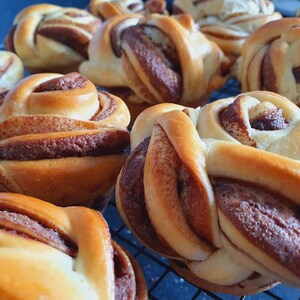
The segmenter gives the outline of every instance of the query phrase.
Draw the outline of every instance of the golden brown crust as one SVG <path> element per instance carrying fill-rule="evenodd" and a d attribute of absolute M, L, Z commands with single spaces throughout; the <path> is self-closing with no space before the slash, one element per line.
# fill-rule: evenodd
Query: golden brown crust
<path fill-rule="evenodd" d="M 15 18 L 13 27 L 7 37 L 6 44 L 6 48 L 18 54 L 27 68 L 34 73 L 39 72 L 57 72 L 66 73 L 78 70 L 78 66 L 87 56 L 87 48 L 92 35 L 100 24 L 100 20 L 83 10 L 72 8 L 63 8 L 59 6 L 47 4 L 36 4 L 28 7 L 21 11 Z"/>
<path fill-rule="evenodd" d="M 149 108 L 138 117 L 133 126 L 131 140 L 132 152 L 119 177 L 116 196 L 118 209 L 129 227 L 146 246 L 180 263 L 175 263 L 175 270 L 196 285 L 219 292 L 230 293 L 237 295 L 251 294 L 273 287 L 278 281 L 299 287 L 299 243 L 300 239 L 299 198 L 299 149 L 296 137 L 299 130 L 300 113 L 299 108 L 282 96 L 269 92 L 256 91 L 239 95 L 234 98 L 224 99 L 195 110 L 172 104 L 161 104 Z M 143 212 L 142 219 L 147 221 L 147 230 L 141 230 L 135 209 L 130 208 L 138 203 L 136 209 Z M 128 182 L 134 171 L 136 175 L 132 188 Z M 176 256 L 168 251 L 168 246 L 175 252 Z M 288 141 L 289 149 L 284 146 Z"/>
<path fill-rule="evenodd" d="M 64 206 L 92 201 L 103 194 L 113 186 L 120 170 L 126 159 L 125 149 L 129 142 L 129 135 L 126 129 L 130 118 L 127 107 L 121 99 L 104 92 L 98 92 L 93 84 L 81 75 L 72 73 L 64 76 L 59 74 L 41 74 L 28 77 L 6 95 L 4 102 L 0 109 L 1 186 L 2 190 L 22 193 L 40 198 Z"/>
<path fill-rule="evenodd" d="M 200 31 L 204 33 L 207 38 L 217 43 L 226 55 L 230 57 L 233 63 L 241 53 L 242 47 L 249 35 L 255 30 L 268 22 L 282 18 L 281 13 L 275 12 L 274 4 L 270 1 L 249 1 L 237 0 L 233 1 L 221 0 L 193 1 L 181 0 L 176 0 L 173 4 L 180 13 L 190 13 L 199 25 Z"/>
<path fill-rule="evenodd" d="M 0 261 L 6 267 L 6 271 L 1 272 L 0 289 L 1 299 L 29 299 L 38 298 L 42 293 L 46 298 L 57 299 L 64 298 L 66 294 L 73 299 L 116 299 L 117 290 L 132 289 L 132 296 L 127 299 L 135 299 L 136 289 L 136 273 L 140 281 L 143 282 L 142 273 L 137 270 L 138 266 L 132 264 L 133 259 L 128 257 L 124 251 L 115 243 L 111 239 L 108 227 L 104 219 L 100 213 L 83 207 L 76 207 L 60 208 L 35 198 L 17 194 L 0 193 L 1 226 L 0 235 L 1 246 Z M 37 227 L 42 227 L 54 236 L 62 237 L 70 243 L 65 245 L 69 248 L 71 242 L 77 251 L 71 256 L 47 241 L 45 232 L 38 232 Z M 121 258 L 117 270 L 114 264 L 113 247 Z M 132 276 L 126 276 L 126 280 L 120 281 L 120 274 L 128 274 L 128 269 L 132 271 Z M 5 224 L 3 216 L 11 213 L 15 218 L 9 223 L 8 217 Z M 40 236 L 43 240 L 30 238 L 26 233 Z M 141 293 L 145 295 L 146 285 L 140 284 Z M 18 289 L 11 290 L 17 283 Z M 121 292 L 121 298 L 127 295 Z M 18 272 L 18 277 L 13 276 Z"/>
<path fill-rule="evenodd" d="M 292 101 L 297 104 L 299 100 L 299 78 L 297 70 L 300 64 L 298 57 L 297 42 L 298 44 L 300 33 L 299 26 L 300 22 L 299 18 L 284 18 L 269 23 L 261 27 L 251 35 L 243 47 L 241 57 L 237 63 L 236 76 L 241 82 L 242 86 L 242 91 L 268 90 L 283 95 Z"/>
<path fill-rule="evenodd" d="M 89 47 L 89 60 L 82 63 L 79 70 L 96 84 L 109 88 L 119 88 L 119 92 L 124 93 L 124 101 L 145 110 L 145 106 L 164 102 L 177 103 L 192 106 L 197 106 L 206 102 L 209 94 L 214 90 L 219 88 L 225 83 L 229 70 L 229 62 L 217 45 L 208 41 L 197 29 L 190 16 L 184 15 L 173 17 L 154 14 L 143 17 L 136 15 L 120 15 L 110 19 L 95 35 Z"/>

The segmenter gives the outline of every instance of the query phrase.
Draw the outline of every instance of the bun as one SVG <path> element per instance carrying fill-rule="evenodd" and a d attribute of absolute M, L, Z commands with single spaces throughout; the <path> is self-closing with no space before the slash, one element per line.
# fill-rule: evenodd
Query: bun
<path fill-rule="evenodd" d="M 281 94 L 297 104 L 299 103 L 299 82 L 300 78 L 297 46 L 299 42 L 300 32 L 299 26 L 300 22 L 300 18 L 284 18 L 267 24 L 258 29 L 249 37 L 242 50 L 241 58 L 238 60 L 235 73 L 237 78 L 241 83 L 243 92 L 259 90 L 266 90 Z"/>
<path fill-rule="evenodd" d="M 87 58 L 87 48 L 93 34 L 101 23 L 99 19 L 93 16 L 84 10 L 73 8 L 63 8 L 59 6 L 47 4 L 38 4 L 27 7 L 23 10 L 15 17 L 13 26 L 6 37 L 5 45 L 6 49 L 14 52 L 20 57 L 24 64 L 32 73 L 43 72 L 55 72 L 66 73 L 77 70 L 80 63 Z"/>
<path fill-rule="evenodd" d="M 121 99 L 104 92 L 98 92 L 93 84 L 80 74 L 74 73 L 64 75 L 47 73 L 32 75 L 22 81 L 6 95 L 4 102 L 0 108 L 0 129 L 1 143 L 0 147 L 1 167 L 0 186 L 2 191 L 16 192 L 40 198 L 64 206 L 92 201 L 104 194 L 114 185 L 117 175 L 126 159 L 125 149 L 129 143 L 129 134 L 126 129 L 130 119 L 128 109 Z"/>
<path fill-rule="evenodd" d="M 224 84 L 228 74 L 228 61 L 221 51 L 215 44 L 210 42 L 197 30 L 190 16 L 185 15 L 173 17 L 154 14 L 144 17 L 137 15 L 120 15 L 108 20 L 94 36 L 89 47 L 89 60 L 81 64 L 79 71 L 96 84 L 112 90 L 116 94 L 121 93 L 122 97 L 126 103 L 132 103 L 136 105 L 151 105 L 163 102 L 171 102 L 195 106 L 205 103 L 210 93 Z"/>
<path fill-rule="evenodd" d="M 276 12 L 273 3 L 270 1 L 256 1 L 252 0 L 248 1 L 240 0 L 217 0 L 201 1 L 175 0 L 173 4 L 173 10 L 178 13 L 187 13 L 191 14 L 199 26 L 202 33 L 204 33 L 207 38 L 217 43 L 227 56 L 234 62 L 241 53 L 242 46 L 248 37 L 254 30 L 271 21 L 279 19 L 282 17 L 280 13 Z"/>
<path fill-rule="evenodd" d="M 299 263 L 300 221 L 298 212 L 300 203 L 299 148 L 294 136 L 298 133 L 300 109 L 283 97 L 269 92 L 253 92 L 239 95 L 235 98 L 223 99 L 196 110 L 186 108 L 178 105 L 160 104 L 147 109 L 136 120 L 132 129 L 131 143 L 132 151 L 119 176 L 116 187 L 117 206 L 126 224 L 144 245 L 158 253 L 171 259 L 171 264 L 180 275 L 205 289 L 238 295 L 252 294 L 269 288 L 280 282 L 299 287 L 300 283 Z"/>
<path fill-rule="evenodd" d="M 1 288 L 0 295 L 1 299 L 38 299 L 42 296 L 48 299 L 110 299 L 147 299 L 147 290 L 145 280 L 139 267 L 132 257 L 127 255 L 125 251 L 111 239 L 108 226 L 101 214 L 93 210 L 82 207 L 75 207 L 61 208 L 34 198 L 18 194 L 0 193 L 0 222 L 1 226 L 0 235 L 1 246 L 0 257 L 1 263 L 4 267 L 1 272 L 0 284 Z"/>

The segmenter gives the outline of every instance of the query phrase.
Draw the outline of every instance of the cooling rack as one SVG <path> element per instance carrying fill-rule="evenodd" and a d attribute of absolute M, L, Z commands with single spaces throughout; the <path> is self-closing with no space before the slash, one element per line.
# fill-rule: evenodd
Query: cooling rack
<path fill-rule="evenodd" d="M 270 290 L 255 295 L 238 297 L 230 295 L 215 293 L 206 290 L 200 289 L 191 284 L 176 274 L 169 265 L 167 259 L 163 258 L 149 250 L 137 241 L 130 231 L 124 224 L 117 210 L 114 200 L 104 212 L 104 216 L 109 224 L 112 236 L 116 241 L 130 252 L 137 260 L 142 268 L 148 285 L 149 299 L 154 300 L 208 300 L 212 299 L 225 300 L 270 300 L 274 299 L 279 300 L 300 300 L 300 289 L 292 288 L 283 285 L 279 285 Z M 210 102 L 215 100 L 234 96 L 240 93 L 239 83 L 231 77 L 223 88 L 213 93 L 210 98 Z"/>

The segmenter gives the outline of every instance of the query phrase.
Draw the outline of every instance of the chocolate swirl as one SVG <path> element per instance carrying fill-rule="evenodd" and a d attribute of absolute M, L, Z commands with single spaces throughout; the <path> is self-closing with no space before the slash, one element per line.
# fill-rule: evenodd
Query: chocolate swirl
<path fill-rule="evenodd" d="M 86 197 L 91 199 L 100 196 L 113 186 L 116 177 L 126 157 L 124 151 L 129 143 L 129 134 L 126 129 L 129 121 L 129 113 L 124 103 L 118 98 L 104 92 L 98 92 L 93 84 L 85 77 L 77 73 L 71 73 L 66 75 L 50 74 L 33 75 L 27 78 L 5 96 L 5 100 L 0 109 L 0 156 L 4 171 L 1 177 L 3 181 L 1 184 L 4 190 L 13 191 L 22 191 L 26 194 L 33 195 L 42 195 L 46 200 L 66 203 L 73 201 L 71 195 L 77 191 L 87 196 L 76 196 L 84 202 Z M 29 181 L 19 178 L 17 186 L 11 185 L 12 179 L 8 174 L 11 167 L 19 166 L 21 170 L 28 169 L 34 161 L 36 170 L 45 165 L 50 173 L 40 175 L 38 170 Z M 61 176 L 68 176 L 74 183 L 78 181 L 78 187 L 72 191 L 64 192 L 64 179 L 60 184 Z M 89 179 L 82 181 L 81 167 L 84 172 L 91 171 L 96 181 Z M 105 168 L 106 175 L 97 175 L 93 173 L 98 169 Z M 58 194 L 50 197 L 51 191 L 54 186 Z M 40 188 L 34 183 L 37 176 Z M 19 177 L 18 173 L 13 171 L 15 177 Z M 41 188 L 45 183 L 45 189 L 43 193 Z M 53 182 L 48 183 L 51 177 Z"/>
<path fill-rule="evenodd" d="M 175 0 L 172 7 L 175 8 L 175 12 L 182 13 L 190 13 L 199 25 L 200 31 L 204 33 L 207 38 L 217 43 L 227 56 L 231 58 L 233 62 L 240 56 L 241 52 L 242 46 L 252 32 L 261 26 L 271 21 L 282 18 L 280 14 L 274 11 L 275 9 L 271 1 L 258 1 L 250 0 L 246 1 L 240 0 L 231 1 L 229 5 L 227 1 L 221 0 L 191 1 L 181 0 Z"/>
<path fill-rule="evenodd" d="M 104 24 L 100 33 L 93 38 L 89 48 L 89 60 L 81 64 L 80 71 L 95 83 L 117 91 L 121 91 L 124 99 L 132 104 L 153 104 L 162 102 L 185 103 L 192 105 L 203 103 L 210 92 L 224 83 L 228 75 L 228 61 L 221 51 L 215 44 L 211 44 L 196 28 L 190 16 L 186 15 L 174 17 L 153 14 L 143 18 L 137 15 L 126 16 L 120 15 L 110 19 Z M 129 89 L 127 93 L 123 93 L 125 88 Z M 200 48 L 206 50 L 201 52 Z"/>
<path fill-rule="evenodd" d="M 26 8 L 15 17 L 14 26 L 10 31 L 6 40 L 6 48 L 17 53 L 23 61 L 25 66 L 33 72 L 44 71 L 55 71 L 66 73 L 70 71 L 76 71 L 80 62 L 87 58 L 87 51 L 88 45 L 93 34 L 101 22 L 96 18 L 87 12 L 74 8 L 64 8 L 57 6 L 45 4 L 39 4 Z"/>
<path fill-rule="evenodd" d="M 147 299 L 147 289 L 145 280 L 141 270 L 134 258 L 125 252 L 117 243 L 112 240 L 107 224 L 100 213 L 90 209 L 76 206 L 65 208 L 58 207 L 38 199 L 18 194 L 0 193 L 0 264 L 5 267 L 6 271 L 0 279 L 1 293 L 8 294 L 11 289 L 9 282 L 13 279 L 14 284 L 18 284 L 18 289 L 14 293 L 14 297 L 34 299 L 43 294 L 45 298 L 58 299 L 67 295 L 75 300 L 84 299 L 103 299 L 112 300 L 119 299 L 142 300 Z M 14 277 L 17 271 L 18 276 Z"/>
<path fill-rule="evenodd" d="M 57 231 L 57 228 L 53 227 L 52 228 L 47 224 L 43 224 L 39 221 L 18 212 L 14 212 L 3 209 L 0 212 L 0 229 L 11 234 L 30 239 L 44 243 L 61 251 L 74 258 L 77 254 L 77 246 L 68 238 L 64 237 L 62 232 Z"/>
<path fill-rule="evenodd" d="M 241 83 L 243 92 L 257 90 L 265 90 L 274 92 L 286 97 L 298 105 L 299 99 L 299 66 L 297 46 L 299 41 L 300 33 L 300 24 L 299 18 L 285 18 L 265 25 L 253 33 L 244 45 L 241 58 L 238 60 L 235 74 L 237 78 Z"/>
<path fill-rule="evenodd" d="M 299 109 L 279 95 L 266 92 L 253 92 L 228 99 L 221 100 L 194 111 L 178 105 L 161 104 L 148 109 L 139 116 L 132 129 L 132 151 L 119 177 L 116 193 L 117 207 L 127 225 L 142 242 L 153 250 L 171 259 L 172 264 L 178 273 L 195 284 L 210 290 L 238 295 L 252 294 L 272 287 L 279 281 L 292 285 L 300 286 L 299 260 L 300 219 L 299 212 L 299 162 L 283 151 L 274 151 L 280 149 L 289 135 L 294 135 L 300 118 Z M 295 143 L 290 152 L 299 153 L 299 146 Z"/>

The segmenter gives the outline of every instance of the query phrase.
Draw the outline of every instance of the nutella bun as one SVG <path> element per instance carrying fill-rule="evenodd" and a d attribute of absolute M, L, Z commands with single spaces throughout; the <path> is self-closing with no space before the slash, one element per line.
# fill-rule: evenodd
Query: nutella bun
<path fill-rule="evenodd" d="M 122 98 L 129 106 L 133 106 L 135 112 L 140 106 L 140 111 L 151 105 L 164 102 L 184 104 L 191 106 L 195 106 L 205 103 L 210 93 L 223 85 L 228 77 L 228 60 L 216 44 L 209 41 L 196 28 L 191 16 L 187 15 L 172 17 L 155 14 L 143 17 L 139 15 L 120 15 L 107 20 L 99 29 L 94 36 L 89 47 L 89 59 L 80 65 L 80 72 L 86 76 L 93 82 L 98 85 L 106 88 Z"/>
<path fill-rule="evenodd" d="M 262 0 L 263 1 L 249 0 L 213 0 L 201 1 L 175 0 L 173 4 L 173 10 L 177 13 L 190 13 L 199 26 L 202 33 L 204 33 L 207 38 L 217 43 L 227 56 L 234 62 L 240 56 L 242 46 L 248 37 L 254 30 L 271 21 L 279 19 L 282 17 L 280 13 L 275 12 L 274 4 L 270 1 Z"/>
<path fill-rule="evenodd" d="M 297 137 L 300 131 L 300 109 L 286 98 L 273 93 L 260 91 L 241 94 L 234 98 L 222 99 L 198 109 L 188 108 L 174 104 L 160 104 L 147 109 L 136 119 L 131 132 L 131 153 L 119 175 L 116 187 L 117 207 L 126 224 L 143 244 L 161 255 L 167 257 L 177 273 L 197 286 L 217 292 L 234 294 L 238 296 L 252 294 L 268 289 L 280 282 L 300 288 L 300 217 L 299 213 L 300 201 L 300 149 Z"/>
<path fill-rule="evenodd" d="M 6 49 L 14 52 L 20 57 L 24 64 L 32 73 L 45 72 L 52 72 L 67 73 L 73 71 L 77 71 L 79 64 L 87 58 L 87 48 L 93 34 L 102 22 L 100 20 L 84 10 L 73 8 L 64 8 L 59 6 L 48 4 L 36 4 L 28 7 L 24 9 L 15 17 L 13 25 L 6 38 L 5 45 Z"/>
<path fill-rule="evenodd" d="M 0 259 L 2 267 L 0 285 L 0 299 L 38 299 L 42 297 L 49 299 L 89 299 L 93 300 L 108 299 L 129 299 L 147 299 L 147 290 L 146 283 L 141 270 L 136 261 L 115 242 L 111 238 L 107 223 L 99 212 L 83 207 L 72 207 L 62 208 L 35 198 L 23 195 L 10 193 L 0 193 L 0 222 L 1 226 L 0 233 Z"/>
<path fill-rule="evenodd" d="M 298 47 L 300 40 L 300 18 L 284 18 L 267 24 L 253 32 L 243 47 L 241 56 L 238 60 L 235 69 L 235 76 L 241 83 L 242 92 L 261 90 L 265 90 L 277 93 L 286 97 L 298 105 L 300 102 L 300 62 L 298 52 Z"/>
<path fill-rule="evenodd" d="M 114 186 L 117 175 L 126 159 L 125 149 L 129 143 L 129 134 L 126 128 L 130 118 L 128 109 L 121 99 L 105 92 L 98 92 L 95 86 L 86 78 L 78 73 L 70 73 L 66 75 L 48 73 L 32 75 L 23 80 L 5 96 L 3 103 L 0 109 L 0 161 L 1 169 L 0 190 L 19 193 L 36 197 L 64 206 L 89 202 L 94 200 L 98 197 L 103 196 L 102 209 L 107 203 L 108 197 L 104 197 L 110 189 Z"/>

